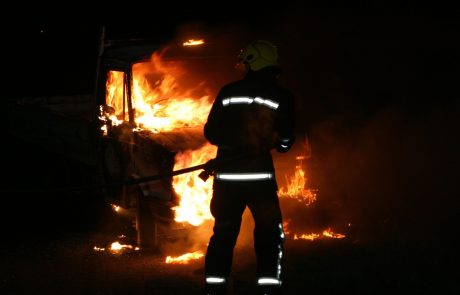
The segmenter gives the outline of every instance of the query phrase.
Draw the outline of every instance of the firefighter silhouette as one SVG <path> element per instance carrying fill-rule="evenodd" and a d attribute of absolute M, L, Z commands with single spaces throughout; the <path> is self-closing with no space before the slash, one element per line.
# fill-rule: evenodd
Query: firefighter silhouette
<path fill-rule="evenodd" d="M 215 219 L 212 236 L 209 242 L 205 259 L 205 294 L 226 294 L 230 275 L 234 249 L 239 233 L 243 211 L 248 207 L 254 219 L 255 224 L 254 237 L 254 246 L 257 262 L 257 288 L 260 294 L 281 294 L 282 280 L 282 266 L 284 234 L 282 224 L 282 216 L 278 200 L 276 179 L 271 150 L 275 149 L 279 152 L 287 152 L 294 143 L 294 100 L 291 92 L 276 83 L 281 71 L 278 62 L 277 48 L 266 40 L 256 40 L 243 49 L 238 57 L 239 63 L 246 71 L 242 79 L 223 86 L 216 97 L 204 128 L 204 133 L 209 142 L 218 147 L 216 159 L 226 164 L 215 167 L 214 173 L 213 194 L 210 211 Z"/>

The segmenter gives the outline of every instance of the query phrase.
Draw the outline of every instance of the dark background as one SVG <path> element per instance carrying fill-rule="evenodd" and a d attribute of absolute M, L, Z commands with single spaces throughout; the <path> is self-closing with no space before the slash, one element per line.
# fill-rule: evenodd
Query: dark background
<path fill-rule="evenodd" d="M 296 97 L 297 127 L 298 139 L 308 133 L 313 154 L 307 163 L 310 187 L 319 189 L 318 201 L 303 222 L 323 225 L 352 223 L 356 243 L 386 244 L 390 248 L 424 253 L 428 267 L 440 263 L 458 273 L 458 253 L 459 168 L 460 74 L 458 9 L 442 5 L 399 7 L 391 7 L 382 3 L 363 8 L 324 7 L 285 3 L 275 7 L 238 3 L 211 13 L 192 8 L 174 12 L 174 18 L 153 18 L 146 24 L 124 24 L 120 21 L 106 25 L 107 38 L 147 38 L 166 43 L 185 30 L 195 29 L 215 37 L 234 41 L 231 50 L 240 48 L 253 39 L 267 39 L 279 46 L 280 62 L 283 67 L 282 84 L 292 90 Z M 6 78 L 2 98 L 7 99 L 33 96 L 89 93 L 93 91 L 99 26 L 79 23 L 56 23 L 43 25 L 38 24 L 12 28 L 6 32 Z M 22 145 L 10 141 L 6 158 L 8 179 L 27 178 L 46 167 L 51 171 L 52 167 L 47 160 L 50 154 L 39 158 Z M 85 228 L 77 217 L 73 227 L 59 226 L 58 232 Z M 42 214 L 33 216 L 40 225 Z M 18 172 L 17 162 L 25 169 Z M 26 215 L 19 219 L 30 220 Z M 98 219 L 96 210 L 93 218 Z"/>

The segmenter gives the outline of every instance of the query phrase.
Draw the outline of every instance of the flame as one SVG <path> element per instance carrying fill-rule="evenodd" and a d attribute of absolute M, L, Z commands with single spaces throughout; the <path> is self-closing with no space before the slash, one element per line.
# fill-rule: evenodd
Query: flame
<path fill-rule="evenodd" d="M 94 251 L 98 252 L 102 252 L 108 250 L 112 253 L 115 254 L 119 254 L 127 250 L 131 250 L 138 251 L 141 249 L 139 247 L 130 245 L 128 244 L 121 244 L 120 242 L 116 241 L 117 242 L 113 242 L 108 248 L 95 246 L 93 248 Z"/>
<path fill-rule="evenodd" d="M 327 228 L 329 229 L 324 230 L 322 234 L 326 237 L 335 238 L 339 239 L 347 237 L 345 235 L 332 232 L 331 228 Z"/>
<path fill-rule="evenodd" d="M 203 126 L 212 105 L 210 100 L 211 94 L 204 80 L 184 87 L 187 82 L 187 72 L 182 64 L 176 61 L 165 62 L 161 56 L 162 52 L 155 52 L 149 62 L 138 63 L 133 65 L 132 98 L 132 110 L 135 116 L 135 123 L 137 128 L 154 132 L 165 132 L 181 128 Z M 106 88 L 107 94 L 106 103 L 114 113 L 112 114 L 106 112 L 99 118 L 105 122 L 110 119 L 113 125 L 117 125 L 124 121 L 129 121 L 129 114 L 126 91 L 124 84 L 125 75 L 121 72 L 109 71 Z"/>
<path fill-rule="evenodd" d="M 128 120 L 128 114 L 125 110 L 124 103 L 126 100 L 126 90 L 124 86 L 124 73 L 117 71 L 109 71 L 106 83 L 106 100 L 107 106 L 110 106 L 110 108 L 101 108 L 101 116 L 107 119 L 104 120 L 111 120 L 113 125 L 117 125 L 121 124 L 124 120 Z"/>
<path fill-rule="evenodd" d="M 134 118 L 133 132 L 147 129 L 153 133 L 167 132 L 190 127 L 202 127 L 205 123 L 212 105 L 210 98 L 213 96 L 206 81 L 193 81 L 194 77 L 188 70 L 184 62 L 167 60 L 163 58 L 164 49 L 153 53 L 149 62 L 136 63 L 132 66 L 131 93 L 129 93 L 126 84 L 129 75 L 118 71 L 109 71 L 107 79 L 106 90 L 107 94 L 105 106 L 101 106 L 101 114 L 100 118 L 107 126 L 103 126 L 106 133 L 109 125 L 114 126 L 129 121 L 130 113 Z M 212 181 L 203 182 L 198 176 L 201 171 L 180 175 L 173 178 L 173 188 L 180 198 L 179 205 L 173 208 L 176 222 L 186 222 L 197 227 L 207 220 L 211 220 L 212 216 L 209 211 L 210 200 L 212 195 Z M 304 158 L 300 155 L 297 159 L 300 163 L 296 168 L 295 173 L 290 179 L 286 176 L 288 186 L 279 190 L 280 197 L 294 198 L 308 205 L 316 200 L 316 195 L 314 191 L 306 188 L 307 178 L 301 162 Z M 206 145 L 199 149 L 176 154 L 174 170 L 205 163 L 216 155 L 216 146 Z M 205 41 L 189 39 L 184 45 L 197 44 Z M 131 95 L 131 104 L 129 104 L 128 94 Z"/>
<path fill-rule="evenodd" d="M 111 204 L 112 209 L 116 212 L 119 212 L 121 209 L 121 207 L 117 205 L 113 204 Z"/>
<path fill-rule="evenodd" d="M 312 241 L 321 238 L 330 238 L 341 239 L 346 237 L 345 235 L 337 233 L 335 233 L 330 229 L 332 228 L 327 228 L 320 234 L 315 233 L 305 234 L 294 234 L 293 240 L 303 239 L 310 240 Z"/>
<path fill-rule="evenodd" d="M 160 53 L 154 53 L 150 63 L 141 63 L 134 65 L 133 70 L 134 81 L 133 82 L 133 107 L 136 113 L 136 121 L 142 128 L 149 129 L 155 132 L 163 132 L 186 127 L 196 127 L 204 125 L 212 105 L 210 99 L 210 93 L 206 86 L 206 82 L 200 82 L 196 84 L 183 86 L 182 84 L 186 78 L 186 71 L 181 65 L 175 62 L 164 63 L 161 58 Z M 147 78 L 152 76 L 152 71 L 156 74 L 156 78 Z"/>
<path fill-rule="evenodd" d="M 190 39 L 183 43 L 183 46 L 196 46 L 201 45 L 205 43 L 204 40 L 205 39 L 196 39 L 198 40 L 192 39 Z"/>
<path fill-rule="evenodd" d="M 202 127 L 206 121 L 212 105 L 211 93 L 205 81 L 192 81 L 190 77 L 194 76 L 187 72 L 186 64 L 176 61 L 164 61 L 163 56 L 164 50 L 153 53 L 150 62 L 135 63 L 132 68 L 132 109 L 135 126 L 132 131 L 148 130 L 154 133 L 173 131 L 179 129 L 193 127 Z M 173 188 L 180 197 L 179 205 L 174 208 L 176 215 L 175 220 L 179 222 L 187 222 L 196 226 L 212 218 L 209 209 L 209 205 L 212 193 L 212 181 L 204 182 L 198 178 L 200 171 L 173 177 Z M 127 92 L 124 81 L 126 77 L 122 72 L 110 71 L 108 76 L 106 88 L 107 89 L 106 106 L 102 107 L 100 119 L 105 123 L 109 122 L 116 125 L 129 120 L 129 114 Z M 196 150 L 176 154 L 174 170 L 204 163 L 212 158 L 216 153 L 216 147 L 209 145 Z M 203 40 L 188 40 L 194 44 L 203 43 Z M 107 126 L 103 126 L 104 130 L 107 130 Z"/>
<path fill-rule="evenodd" d="M 196 171 L 194 172 L 180 175 L 173 177 L 173 187 L 176 193 L 180 195 L 181 199 L 179 205 L 173 208 L 175 212 L 175 220 L 178 222 L 187 222 L 195 226 L 202 224 L 205 220 L 211 220 L 212 216 L 209 209 L 212 195 L 212 180 L 204 181 L 198 177 L 201 171 Z M 174 170 L 176 170 L 204 163 L 216 156 L 217 147 L 209 144 L 208 144 L 199 149 L 177 154 L 175 158 L 176 162 Z"/>
<path fill-rule="evenodd" d="M 307 178 L 305 172 L 302 168 L 302 164 L 298 164 L 294 174 L 289 180 L 286 174 L 286 177 L 287 188 L 280 188 L 278 192 L 279 197 L 293 198 L 307 205 L 311 204 L 317 199 L 315 190 L 310 189 L 306 189 Z M 299 160 L 303 160 L 305 157 L 299 156 L 295 159 Z"/>
<path fill-rule="evenodd" d="M 311 234 L 302 234 L 300 235 L 294 234 L 294 240 L 303 239 L 310 240 L 312 241 L 319 238 L 322 235 L 314 233 L 309 233 Z"/>
<path fill-rule="evenodd" d="M 289 231 L 288 226 L 290 221 L 284 221 L 283 224 L 283 230 L 285 235 L 289 235 L 290 233 L 290 229 Z"/>
<path fill-rule="evenodd" d="M 167 256 L 165 260 L 165 263 L 172 264 L 186 264 L 190 262 L 191 260 L 195 260 L 200 258 L 204 256 L 203 252 L 201 251 L 197 251 L 189 253 L 188 253 L 181 255 L 177 257 Z"/>

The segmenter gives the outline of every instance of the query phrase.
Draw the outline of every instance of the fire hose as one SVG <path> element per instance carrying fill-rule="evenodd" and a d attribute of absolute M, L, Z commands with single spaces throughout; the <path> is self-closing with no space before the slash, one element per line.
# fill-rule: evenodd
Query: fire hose
<path fill-rule="evenodd" d="M 50 189 L 10 189 L 2 190 L 2 192 L 11 193 L 47 193 L 68 192 L 89 191 L 119 186 L 125 186 L 134 185 L 147 182 L 159 180 L 175 176 L 182 174 L 189 173 L 198 170 L 203 170 L 198 176 L 205 182 L 214 172 L 215 167 L 222 164 L 225 161 L 219 161 L 215 159 L 211 159 L 206 163 L 181 169 L 166 173 L 153 175 L 135 179 L 130 179 L 123 181 L 113 182 L 102 184 L 89 185 L 85 186 L 66 187 Z"/>

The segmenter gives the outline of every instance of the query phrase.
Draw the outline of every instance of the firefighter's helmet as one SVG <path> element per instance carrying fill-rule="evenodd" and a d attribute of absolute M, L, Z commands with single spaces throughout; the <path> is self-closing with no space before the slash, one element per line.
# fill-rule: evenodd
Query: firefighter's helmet
<path fill-rule="evenodd" d="M 242 64 L 246 64 L 251 70 L 256 71 L 269 66 L 278 66 L 278 58 L 277 47 L 271 43 L 265 40 L 257 40 L 252 42 L 243 49 L 240 53 L 238 57 L 238 61 Z"/>

